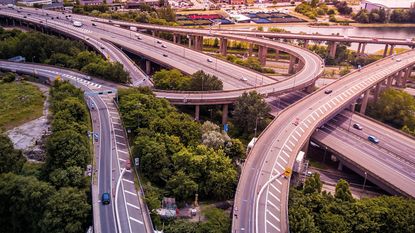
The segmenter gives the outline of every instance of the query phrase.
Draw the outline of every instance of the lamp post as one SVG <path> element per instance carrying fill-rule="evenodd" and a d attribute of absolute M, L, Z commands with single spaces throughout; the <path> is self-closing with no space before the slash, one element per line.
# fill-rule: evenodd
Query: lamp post
<path fill-rule="evenodd" d="M 367 172 L 366 171 L 364 172 L 365 176 L 363 186 L 363 193 L 365 191 L 365 187 L 367 176 Z"/>
<path fill-rule="evenodd" d="M 348 129 L 347 131 L 350 131 L 351 124 L 354 110 L 356 103 L 354 103 L 353 102 L 351 111 L 350 115 L 350 119 Z"/>
<path fill-rule="evenodd" d="M 258 119 L 263 119 L 263 117 L 258 117 L 258 115 L 257 115 L 255 123 L 255 127 L 254 136 L 256 139 L 257 131 L 258 123 Z"/>

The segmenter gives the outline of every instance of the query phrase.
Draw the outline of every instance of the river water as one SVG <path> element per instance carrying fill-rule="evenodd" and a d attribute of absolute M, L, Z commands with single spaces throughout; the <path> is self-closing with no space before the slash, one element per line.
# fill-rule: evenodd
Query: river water
<path fill-rule="evenodd" d="M 415 27 L 371 27 L 373 28 L 365 27 L 312 27 L 305 25 L 294 25 L 292 26 L 279 26 L 279 28 L 282 28 L 293 33 L 298 33 L 303 32 L 308 34 L 317 33 L 325 35 L 337 34 L 338 33 L 343 36 L 361 36 L 365 37 L 388 38 L 400 38 L 402 39 L 415 38 Z M 385 46 L 383 45 L 371 44 L 367 44 L 365 52 L 369 53 L 373 53 L 379 50 L 383 50 Z M 357 50 L 358 43 L 352 43 L 351 49 Z M 398 46 L 396 47 L 409 48 L 406 46 Z M 264 30 L 267 30 L 267 28 L 264 24 Z"/>

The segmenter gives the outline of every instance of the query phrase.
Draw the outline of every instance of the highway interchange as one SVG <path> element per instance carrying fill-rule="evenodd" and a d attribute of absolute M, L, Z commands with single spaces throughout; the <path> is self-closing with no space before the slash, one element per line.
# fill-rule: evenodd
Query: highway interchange
<path fill-rule="evenodd" d="M 286 232 L 288 228 L 287 221 L 287 200 L 289 180 L 277 179 L 268 186 L 264 195 L 258 198 L 256 195 L 261 186 L 273 176 L 282 172 L 287 166 L 291 166 L 296 155 L 309 138 L 312 133 L 317 126 L 328 119 L 377 82 L 387 76 L 415 63 L 414 51 L 401 55 L 402 62 L 398 63 L 387 59 L 368 66 L 360 72 L 353 73 L 307 97 L 283 111 L 263 133 L 250 154 L 243 170 L 236 194 L 235 207 L 238 217 L 233 218 L 233 230 L 240 232 Z M 186 94 L 163 92 L 157 96 L 170 98 L 174 101 L 181 101 L 185 98 L 204 103 L 209 102 L 214 103 L 231 102 L 244 91 L 255 89 L 259 92 L 266 95 L 276 93 L 280 94 L 297 89 L 304 88 L 305 84 L 311 84 L 322 73 L 322 64 L 321 59 L 303 49 L 292 46 L 288 46 L 294 52 L 300 55 L 304 62 L 304 67 L 293 78 L 279 83 L 275 83 L 267 78 L 260 84 L 269 84 L 264 86 L 255 87 L 259 76 L 248 74 L 248 82 L 238 81 L 238 76 L 226 75 L 217 71 L 213 67 L 199 66 L 213 74 L 220 74 L 222 80 L 228 79 L 229 89 L 242 89 L 209 94 Z M 169 47 L 174 48 L 168 51 L 168 58 L 183 58 L 179 65 L 171 61 L 165 65 L 185 70 L 194 65 L 198 66 L 207 56 L 195 51 L 163 41 Z M 111 36 L 111 32 L 101 33 L 104 35 L 97 36 L 99 32 L 91 30 L 89 37 L 99 43 L 106 43 L 102 39 L 118 43 L 129 50 L 140 51 L 139 46 L 133 46 L 138 42 L 132 42 L 133 38 L 127 39 L 129 34 L 124 34 L 124 38 L 118 38 L 119 34 Z M 163 50 L 157 46 L 156 39 L 143 35 L 147 45 L 144 50 L 154 59 L 163 59 Z M 54 25 L 54 27 L 78 36 L 91 43 L 91 39 L 86 40 L 85 35 L 91 29 L 87 28 L 81 30 L 75 29 L 69 24 L 63 25 Z M 138 84 L 149 85 L 148 77 L 134 66 L 130 66 L 127 70 L 136 69 L 138 78 L 133 78 Z M 287 46 L 280 43 L 264 39 L 244 37 L 257 43 L 264 43 L 270 46 Z M 119 58 L 125 56 L 121 53 L 114 56 L 115 52 L 109 55 L 115 60 L 124 61 Z M 124 30 L 110 25 L 101 26 L 105 29 Z M 261 209 L 258 213 L 254 213 L 257 198 Z M 329 95 L 324 94 L 324 89 L 331 88 L 335 91 Z M 116 47 L 108 49 L 111 45 L 105 45 L 105 51 L 117 51 Z M 181 51 L 188 52 L 188 57 L 178 55 Z M 223 61 L 223 69 L 232 65 Z M 292 124 L 296 117 L 300 121 L 298 125 Z M 242 73 L 247 71 L 243 68 L 235 67 Z M 38 15 L 36 20 L 42 19 L 43 15 Z M 14 17 L 14 13 L 6 13 Z M 126 62 L 131 64 L 131 60 Z M 82 18 L 85 16 L 76 16 Z"/>

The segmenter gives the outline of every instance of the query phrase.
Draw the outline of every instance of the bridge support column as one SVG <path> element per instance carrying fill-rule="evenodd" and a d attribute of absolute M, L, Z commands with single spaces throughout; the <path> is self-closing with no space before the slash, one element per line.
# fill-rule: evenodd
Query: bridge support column
<path fill-rule="evenodd" d="M 329 57 L 334 58 L 335 58 L 337 47 L 337 42 L 332 42 L 329 46 Z"/>
<path fill-rule="evenodd" d="M 401 70 L 397 73 L 395 83 L 396 87 L 402 87 L 403 80 L 404 70 Z"/>
<path fill-rule="evenodd" d="M 314 91 L 315 87 L 315 82 L 313 82 L 313 83 L 305 88 L 305 91 L 308 93 L 312 93 Z"/>
<path fill-rule="evenodd" d="M 253 53 L 253 49 L 254 45 L 253 43 L 249 43 L 248 53 L 248 57 L 251 57 Z"/>
<path fill-rule="evenodd" d="M 275 61 L 278 61 L 279 59 L 280 51 L 279 50 L 275 50 Z"/>
<path fill-rule="evenodd" d="M 393 76 L 389 76 L 391 77 L 387 77 L 387 86 L 386 84 L 387 88 L 390 88 L 392 85 L 393 80 Z"/>
<path fill-rule="evenodd" d="M 222 117 L 222 124 L 226 124 L 228 119 L 228 109 L 229 105 L 228 104 L 224 104 L 223 106 Z"/>
<path fill-rule="evenodd" d="M 367 44 L 368 43 L 363 43 L 362 48 L 360 54 L 360 55 L 364 55 L 365 53 L 365 48 Z"/>
<path fill-rule="evenodd" d="M 338 166 L 337 170 L 342 171 L 343 169 L 343 164 L 340 160 Z"/>
<path fill-rule="evenodd" d="M 220 38 L 220 49 L 219 47 L 220 53 L 221 55 L 226 56 L 227 54 L 227 41 L 229 41 L 225 38 Z"/>
<path fill-rule="evenodd" d="M 154 30 L 151 31 L 153 37 L 157 36 L 156 35 L 156 31 Z"/>
<path fill-rule="evenodd" d="M 389 55 L 392 55 L 393 54 L 395 45 L 391 45 L 390 52 L 389 50 Z"/>
<path fill-rule="evenodd" d="M 390 45 L 386 44 L 385 47 L 383 55 L 383 57 L 386 57 L 388 49 L 388 46 Z"/>
<path fill-rule="evenodd" d="M 290 55 L 290 62 L 289 66 L 288 71 L 289 74 L 293 74 L 295 72 L 294 67 L 296 64 L 298 59 L 294 56 Z"/>
<path fill-rule="evenodd" d="M 303 47 L 306 48 L 308 47 L 309 41 L 310 40 L 304 40 L 304 42 Z"/>
<path fill-rule="evenodd" d="M 364 94 L 363 100 L 361 105 L 360 112 L 361 114 L 365 114 L 366 109 L 367 107 L 368 99 L 370 94 L 370 90 L 367 90 Z"/>
<path fill-rule="evenodd" d="M 200 115 L 200 105 L 195 105 L 195 121 L 199 121 Z"/>
<path fill-rule="evenodd" d="M 266 61 L 267 53 L 268 48 L 263 46 L 259 46 L 259 50 L 258 57 L 261 65 L 264 66 L 266 65 Z"/>
<path fill-rule="evenodd" d="M 405 73 L 402 79 L 402 83 L 401 84 L 404 89 L 406 86 L 407 81 L 410 76 L 412 72 L 412 67 L 408 67 L 405 71 Z"/>
<path fill-rule="evenodd" d="M 146 67 L 145 71 L 146 69 L 146 74 L 150 75 L 151 71 L 151 61 L 147 60 L 146 60 L 145 64 L 146 63 L 145 65 Z"/>
<path fill-rule="evenodd" d="M 377 102 L 378 99 L 380 94 L 382 83 L 383 82 L 380 82 L 376 84 L 374 94 L 374 102 Z"/>
<path fill-rule="evenodd" d="M 173 43 L 180 43 L 177 41 L 180 41 L 180 35 L 174 34 L 173 35 Z"/>
<path fill-rule="evenodd" d="M 195 36 L 194 49 L 199 50 L 197 51 L 202 51 L 203 45 L 203 36 Z"/>
<path fill-rule="evenodd" d="M 187 36 L 188 40 L 188 47 L 191 48 L 192 48 L 192 47 L 194 44 L 194 36 L 189 35 Z"/>

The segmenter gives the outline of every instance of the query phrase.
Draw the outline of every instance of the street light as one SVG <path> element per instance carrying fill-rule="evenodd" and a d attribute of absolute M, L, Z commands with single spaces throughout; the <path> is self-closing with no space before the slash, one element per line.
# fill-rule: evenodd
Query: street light
<path fill-rule="evenodd" d="M 348 129 L 347 131 L 350 131 L 350 128 L 352 120 L 354 110 L 356 103 L 354 103 L 353 102 L 351 111 L 350 115 L 350 119 Z"/>
<path fill-rule="evenodd" d="M 256 138 L 257 132 L 258 123 L 258 119 L 263 119 L 263 117 L 258 117 L 257 115 L 255 123 L 255 127 L 254 138 Z"/>
<path fill-rule="evenodd" d="M 365 189 L 365 187 L 367 176 L 367 172 L 366 171 L 364 172 L 365 176 L 363 186 L 363 193 Z"/>

